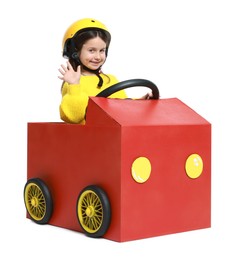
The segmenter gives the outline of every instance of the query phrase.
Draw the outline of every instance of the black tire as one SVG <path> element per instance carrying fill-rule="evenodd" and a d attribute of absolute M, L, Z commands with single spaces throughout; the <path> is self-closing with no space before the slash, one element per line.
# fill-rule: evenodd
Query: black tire
<path fill-rule="evenodd" d="M 114 93 L 127 88 L 133 87 L 144 86 L 150 88 L 152 91 L 153 96 L 152 99 L 159 99 L 160 93 L 159 95 L 159 91 L 156 85 L 152 82 L 148 80 L 144 79 L 130 79 L 132 80 L 128 80 L 117 83 L 102 91 L 96 96 L 99 97 L 107 97 L 113 94 Z"/>
<path fill-rule="evenodd" d="M 102 237 L 107 231 L 110 224 L 111 218 L 111 210 L 110 203 L 106 194 L 102 189 L 95 185 L 91 185 L 84 188 L 80 193 L 78 197 L 77 202 L 76 212 L 79 223 L 84 232 L 87 236 L 95 238 Z"/>
<path fill-rule="evenodd" d="M 37 178 L 31 178 L 33 179 L 29 179 L 25 185 L 24 190 L 24 200 L 26 209 L 31 219 L 38 224 L 47 224 L 49 221 L 51 217 L 53 209 L 53 203 L 51 195 L 49 190 L 47 186 L 41 179 Z"/>

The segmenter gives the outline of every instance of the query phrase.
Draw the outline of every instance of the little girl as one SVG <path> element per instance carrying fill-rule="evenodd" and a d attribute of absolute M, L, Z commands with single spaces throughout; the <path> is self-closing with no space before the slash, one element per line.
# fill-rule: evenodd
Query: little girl
<path fill-rule="evenodd" d="M 102 73 L 102 66 L 106 60 L 111 39 L 111 36 L 105 25 L 98 21 L 93 19 L 86 18 L 75 22 L 66 30 L 63 40 L 63 57 L 68 59 L 66 66 L 62 64 L 59 70 L 61 74 L 60 79 L 63 80 L 62 89 L 62 98 L 60 106 L 60 116 L 63 121 L 70 123 L 74 123 L 85 124 L 85 115 L 89 96 L 96 96 L 98 93 L 114 84 L 118 83 L 116 76 Z M 111 95 L 110 98 L 127 98 L 126 91 L 122 90 Z M 143 99 L 149 96 L 147 94 Z"/>

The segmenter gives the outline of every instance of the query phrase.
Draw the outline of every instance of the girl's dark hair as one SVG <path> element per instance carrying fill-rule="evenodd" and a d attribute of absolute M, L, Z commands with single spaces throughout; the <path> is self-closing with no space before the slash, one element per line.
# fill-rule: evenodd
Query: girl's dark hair
<path fill-rule="evenodd" d="M 79 56 L 83 45 L 89 40 L 94 38 L 99 37 L 106 43 L 106 56 L 107 56 L 110 43 L 111 39 L 110 34 L 103 30 L 98 29 L 94 29 L 88 30 L 88 29 L 84 31 L 81 31 L 73 37 L 71 44 L 70 44 L 72 49 L 71 53 L 74 53 L 73 57 L 69 57 L 69 61 L 76 72 L 78 65 L 80 65 L 80 61 L 78 57 Z M 77 58 L 75 57 L 76 55 L 77 53 Z"/>

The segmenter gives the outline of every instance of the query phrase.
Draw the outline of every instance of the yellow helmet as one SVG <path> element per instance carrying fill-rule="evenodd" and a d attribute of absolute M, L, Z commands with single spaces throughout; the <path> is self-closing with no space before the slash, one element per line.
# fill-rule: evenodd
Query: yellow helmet
<path fill-rule="evenodd" d="M 71 38 L 72 40 L 76 34 L 77 35 L 80 32 L 89 30 L 94 29 L 100 29 L 104 31 L 105 31 L 109 38 L 110 39 L 111 37 L 109 32 L 105 25 L 99 21 L 91 18 L 85 18 L 75 22 L 69 26 L 64 35 L 62 43 L 63 52 L 63 56 L 67 58 L 70 56 L 68 52 L 69 46 L 71 42 Z"/>

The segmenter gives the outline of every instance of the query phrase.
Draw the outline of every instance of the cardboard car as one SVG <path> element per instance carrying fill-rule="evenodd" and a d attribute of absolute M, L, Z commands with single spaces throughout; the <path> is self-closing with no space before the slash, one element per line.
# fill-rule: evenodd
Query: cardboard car
<path fill-rule="evenodd" d="M 28 218 L 39 224 L 47 224 L 81 232 L 91 237 L 101 237 L 118 242 L 122 242 L 200 229 L 211 227 L 211 124 L 204 118 L 177 98 L 160 99 L 158 89 L 152 82 L 141 79 L 125 81 L 113 86 L 97 96 L 89 98 L 85 125 L 71 124 L 60 122 L 28 122 L 27 165 L 27 179 L 24 189 L 24 200 Z M 129 87 L 142 86 L 151 87 L 154 99 L 146 100 L 117 99 L 107 98 L 114 92 Z"/>

